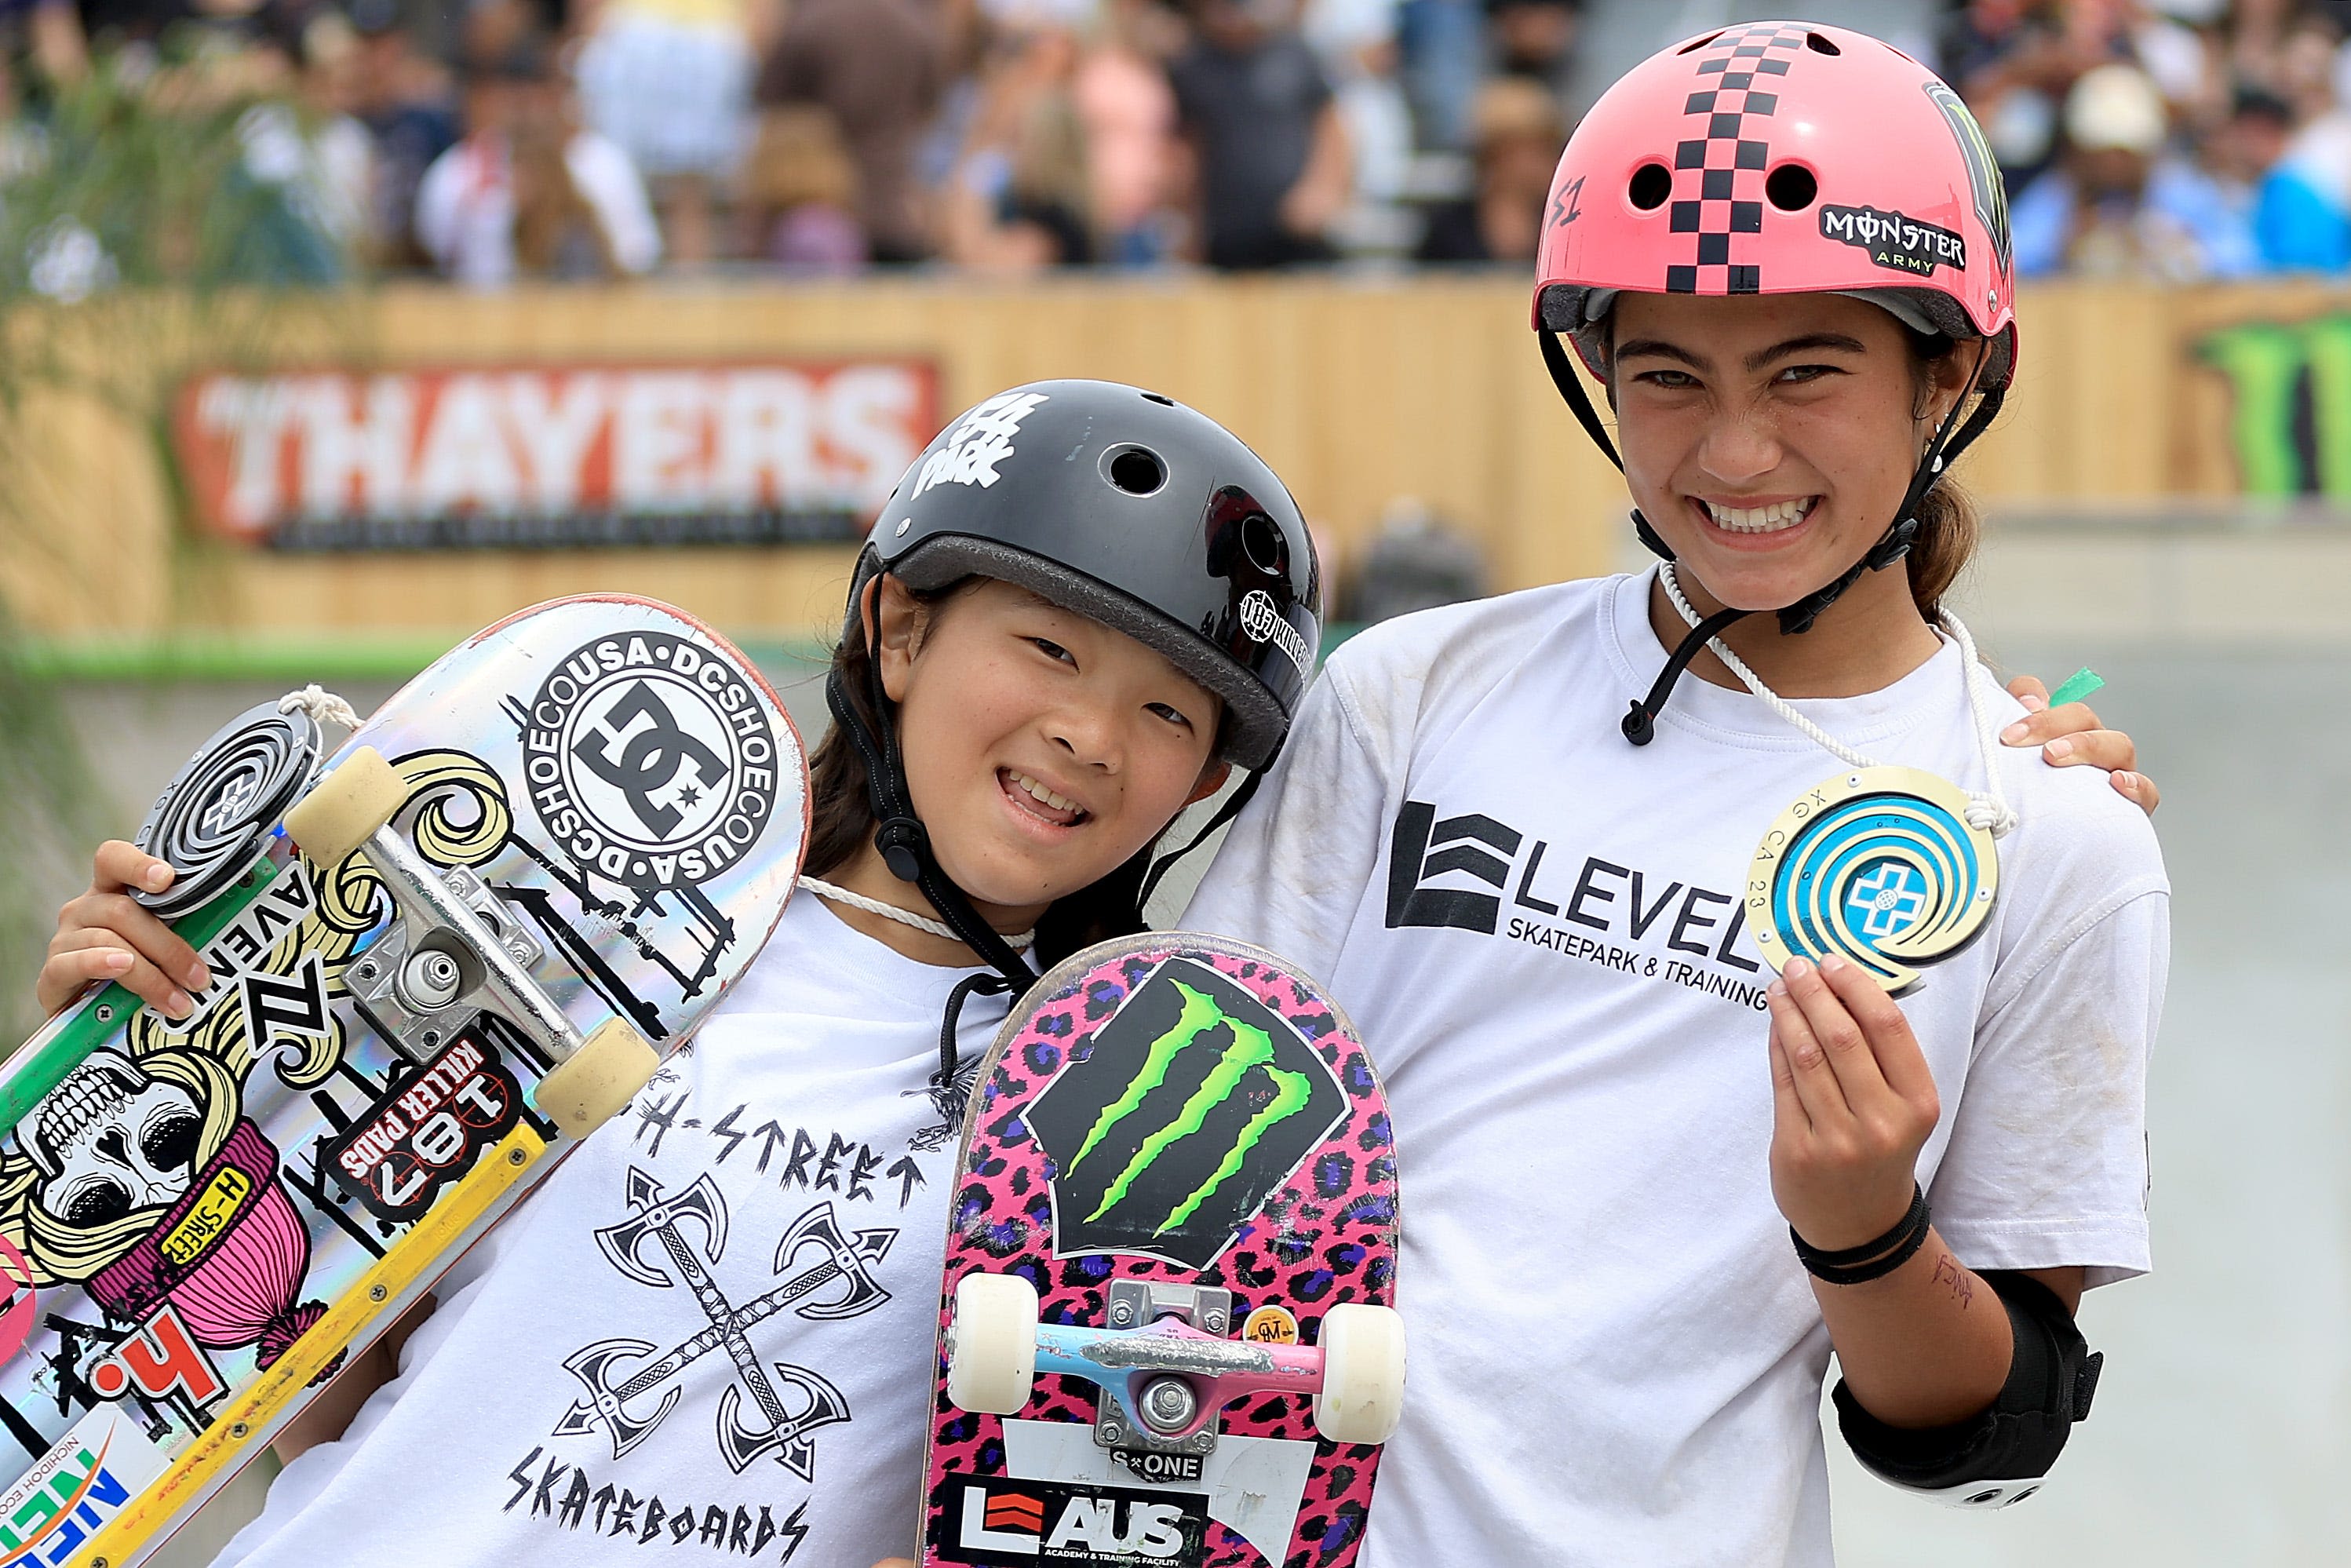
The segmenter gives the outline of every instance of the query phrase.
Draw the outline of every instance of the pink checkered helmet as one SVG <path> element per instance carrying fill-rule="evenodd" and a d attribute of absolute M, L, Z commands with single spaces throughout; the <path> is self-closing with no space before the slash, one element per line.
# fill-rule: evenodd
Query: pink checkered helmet
<path fill-rule="evenodd" d="M 2016 352 L 2011 247 L 2001 178 L 1974 118 L 1945 81 L 1888 44 L 1862 33 L 1810 23 L 1758 22 L 1705 33 L 1652 56 L 1613 85 L 1579 125 L 1555 172 L 1539 256 L 1533 319 L 1538 329 L 1570 333 L 1585 362 L 1597 372 L 1595 328 L 1619 291 L 1710 295 L 1840 291 L 1876 302 L 1917 329 L 1991 341 L 1977 390 L 1996 393 L 2012 376 Z"/>

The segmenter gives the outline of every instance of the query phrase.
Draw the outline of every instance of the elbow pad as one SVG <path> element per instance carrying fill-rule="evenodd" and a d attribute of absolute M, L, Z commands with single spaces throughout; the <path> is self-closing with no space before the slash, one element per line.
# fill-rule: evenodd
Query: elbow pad
<path fill-rule="evenodd" d="M 1864 1408 L 1840 1379 L 1833 1393 L 1841 1432 L 1860 1462 L 1883 1479 L 1952 1507 L 2000 1509 L 2031 1497 L 2063 1450 L 2074 1424 L 2087 1418 L 2104 1360 L 2091 1350 L 2062 1302 L 2044 1284 L 2022 1272 L 2001 1270 L 1980 1273 L 2005 1307 L 2014 1339 L 2011 1366 L 2000 1394 L 1986 1411 L 1965 1421 L 1933 1429 L 1890 1427 Z"/>

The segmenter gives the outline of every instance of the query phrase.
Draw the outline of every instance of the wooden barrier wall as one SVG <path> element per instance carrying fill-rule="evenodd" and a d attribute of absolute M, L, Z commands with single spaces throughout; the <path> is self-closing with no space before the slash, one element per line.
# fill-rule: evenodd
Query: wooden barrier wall
<path fill-rule="evenodd" d="M 1606 570 L 1618 559 L 1625 505 L 1620 482 L 1556 401 L 1528 329 L 1526 291 L 1516 279 L 1079 280 L 1003 287 L 948 279 L 835 287 L 660 283 L 611 290 L 544 289 L 486 297 L 411 286 L 355 297 L 287 336 L 280 358 L 353 365 L 886 354 L 927 356 L 939 366 L 943 415 L 1013 382 L 1066 374 L 1116 378 L 1165 391 L 1236 428 L 1285 476 L 1342 558 L 1397 497 L 1417 497 L 1482 540 L 1503 589 Z M 799 642 L 835 623 L 851 555 L 844 547 L 284 557 L 203 541 L 178 524 L 156 431 L 90 404 L 47 398 L 26 413 L 39 437 L 21 444 L 0 581 L 19 621 L 42 636 L 89 644 L 207 635 L 247 639 L 444 639 L 541 597 L 591 589 L 625 589 L 674 600 L 740 634 Z M 2351 495 L 2351 350 L 2306 325 L 2344 308 L 2346 296 L 2314 287 L 2241 291 L 2057 286 L 2024 297 L 2022 373 L 2001 422 L 1962 472 L 1988 502 L 2105 506 L 2236 494 L 2250 464 L 2275 486 L 2299 443 L 2331 490 Z M 2275 360 L 2300 354 L 2304 392 L 2277 406 Z M 2300 435 L 2249 426 L 2298 418 Z M 2235 354 L 2237 381 L 2206 361 Z M 2260 381 L 2268 398 L 2231 394 Z"/>

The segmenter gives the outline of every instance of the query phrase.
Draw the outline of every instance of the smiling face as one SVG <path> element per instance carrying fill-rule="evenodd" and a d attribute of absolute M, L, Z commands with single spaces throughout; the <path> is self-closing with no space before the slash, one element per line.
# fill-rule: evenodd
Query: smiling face
<path fill-rule="evenodd" d="M 1615 304 L 1613 382 L 1626 479 L 1635 503 L 1696 580 L 1722 604 L 1755 611 L 1778 610 L 1828 584 L 1856 562 L 1892 523 L 1933 429 L 1962 392 L 1966 352 L 1930 362 L 1924 380 L 1904 331 L 1885 309 L 1831 293 L 1720 298 L 1625 294 Z M 1899 572 L 1867 573 L 1854 592 L 1906 592 Z"/>
<path fill-rule="evenodd" d="M 1123 634 L 1000 580 L 986 580 L 928 605 L 917 605 L 893 577 L 881 583 L 882 667 L 885 689 L 895 704 L 908 790 L 942 871 L 982 908 L 1027 913 L 1088 886 L 1123 864 L 1158 834 L 1185 805 L 1216 789 L 1227 769 L 1212 757 L 1222 704 L 1157 653 Z"/>

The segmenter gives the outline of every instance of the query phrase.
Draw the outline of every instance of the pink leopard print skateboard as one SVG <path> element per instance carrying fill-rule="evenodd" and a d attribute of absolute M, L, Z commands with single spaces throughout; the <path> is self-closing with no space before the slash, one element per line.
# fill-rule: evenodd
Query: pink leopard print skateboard
<path fill-rule="evenodd" d="M 1405 1339 L 1394 1310 L 1397 1185 L 1387 1104 L 1366 1051 L 1335 1003 L 1271 953 L 1211 936 L 1158 932 L 1095 946 L 1050 970 L 980 1061 L 966 1112 L 943 1276 L 937 1372 L 920 1548 L 923 1563 L 1158 1564 L 1172 1568 L 1347 1568 L 1362 1545 L 1380 1448 L 1401 1411 Z"/>

